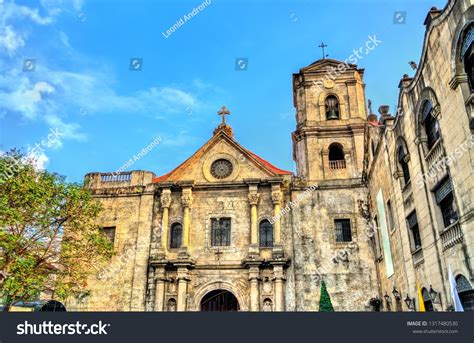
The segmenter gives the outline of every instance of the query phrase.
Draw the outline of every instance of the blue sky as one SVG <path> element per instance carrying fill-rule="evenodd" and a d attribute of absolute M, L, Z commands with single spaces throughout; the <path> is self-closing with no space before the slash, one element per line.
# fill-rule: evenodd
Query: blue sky
<path fill-rule="evenodd" d="M 389 1 L 371 0 L 351 1 L 279 0 L 210 0 L 210 4 L 166 38 L 166 31 L 203 1 L 102 0 L 66 1 L 55 0 L 23 1 L 0 0 L 0 151 L 15 147 L 27 150 L 39 145 L 34 151 L 41 166 L 67 176 L 68 181 L 81 182 L 85 173 L 94 171 L 113 172 L 157 138 L 162 141 L 144 157 L 133 164 L 130 169 L 150 170 L 160 175 L 169 171 L 188 157 L 209 139 L 220 120 L 217 111 L 224 104 L 232 111 L 228 121 L 234 130 L 235 138 L 243 145 L 279 167 L 294 171 L 290 133 L 295 129 L 291 75 L 321 57 L 320 42 L 325 41 L 330 58 L 345 60 L 374 34 L 382 43 L 358 61 L 359 67 L 365 68 L 366 96 L 373 101 L 375 111 L 383 103 L 395 107 L 398 95 L 398 83 L 403 74 L 414 74 L 407 62 L 419 61 L 424 33 L 423 21 L 431 6 L 444 7 L 446 0 Z M 394 24 L 394 11 L 406 12 L 406 24 Z M 130 58 L 140 58 L 142 63 L 140 71 L 130 70 Z M 236 70 L 236 58 L 248 58 L 247 70 Z M 26 59 L 32 62 L 25 67 Z"/>

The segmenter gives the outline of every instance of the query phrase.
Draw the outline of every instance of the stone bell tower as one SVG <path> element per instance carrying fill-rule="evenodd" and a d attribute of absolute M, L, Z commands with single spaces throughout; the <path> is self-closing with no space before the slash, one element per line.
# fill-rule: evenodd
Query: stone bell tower
<path fill-rule="evenodd" d="M 364 142 L 364 126 L 367 120 L 365 94 L 365 85 L 363 81 L 364 69 L 360 69 L 355 65 L 329 59 L 321 59 L 293 74 L 293 96 L 297 122 L 296 129 L 292 136 L 293 140 L 293 157 L 297 166 L 298 176 L 311 180 L 357 179 L 361 177 L 363 166 Z"/>

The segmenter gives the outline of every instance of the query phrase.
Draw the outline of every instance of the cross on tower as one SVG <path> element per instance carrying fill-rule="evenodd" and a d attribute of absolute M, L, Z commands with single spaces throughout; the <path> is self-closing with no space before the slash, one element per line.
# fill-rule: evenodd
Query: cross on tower
<path fill-rule="evenodd" d="M 320 47 L 322 50 L 323 59 L 325 59 L 327 57 L 325 53 L 325 48 L 327 47 L 326 43 L 325 45 L 323 41 L 318 47 Z"/>
<path fill-rule="evenodd" d="M 225 107 L 227 106 L 222 106 L 222 107 L 219 112 L 218 110 L 218 115 L 222 116 L 222 124 L 220 125 L 226 125 L 225 117 L 226 115 L 230 115 L 231 112 Z"/>

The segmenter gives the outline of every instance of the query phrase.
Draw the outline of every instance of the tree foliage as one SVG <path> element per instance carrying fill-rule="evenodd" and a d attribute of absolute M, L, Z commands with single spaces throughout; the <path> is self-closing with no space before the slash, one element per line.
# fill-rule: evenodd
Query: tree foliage
<path fill-rule="evenodd" d="M 64 299 L 71 295 L 78 295 L 87 291 L 87 278 L 99 269 L 111 255 L 112 247 L 110 242 L 102 233 L 96 223 L 96 219 L 101 209 L 100 204 L 92 198 L 89 192 L 79 184 L 67 183 L 61 175 L 35 169 L 34 160 L 27 158 L 15 149 L 0 157 L 0 297 L 8 307 L 15 302 L 37 299 L 42 293 L 53 294 L 55 298 Z"/>
<path fill-rule="evenodd" d="M 319 311 L 322 312 L 334 312 L 334 309 L 328 292 L 324 281 L 322 281 L 321 284 L 321 290 L 319 306 Z"/>

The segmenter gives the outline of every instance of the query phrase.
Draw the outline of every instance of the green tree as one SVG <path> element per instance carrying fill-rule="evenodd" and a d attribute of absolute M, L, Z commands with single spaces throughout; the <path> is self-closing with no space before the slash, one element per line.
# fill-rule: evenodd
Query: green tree
<path fill-rule="evenodd" d="M 99 203 L 91 197 L 90 193 L 79 184 L 67 183 L 61 175 L 35 169 L 34 160 L 28 158 L 16 150 L 12 150 L 6 154 L 0 156 L 0 297 L 4 302 L 6 311 L 17 301 L 33 300 L 43 293 L 54 295 L 55 298 L 63 300 L 70 296 L 76 296 L 87 292 L 87 279 L 93 273 L 98 271 L 112 254 L 112 245 L 95 223 L 101 208 Z"/>
<path fill-rule="evenodd" d="M 322 312 L 334 312 L 334 309 L 328 292 L 324 281 L 322 281 L 321 284 L 321 290 L 319 306 L 319 311 Z"/>

